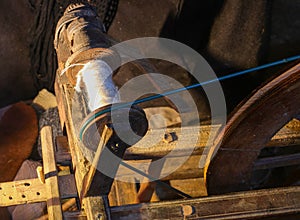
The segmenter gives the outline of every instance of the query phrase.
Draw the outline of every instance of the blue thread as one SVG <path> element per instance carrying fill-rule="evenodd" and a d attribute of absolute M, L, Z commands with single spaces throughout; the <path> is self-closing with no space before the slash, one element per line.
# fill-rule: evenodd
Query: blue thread
<path fill-rule="evenodd" d="M 256 67 L 241 71 L 227 75 L 217 78 L 203 82 L 194 84 L 189 86 L 180 88 L 173 90 L 164 92 L 161 94 L 154 95 L 144 98 L 136 100 L 132 102 L 130 102 L 114 105 L 113 106 L 96 113 L 96 114 L 87 119 L 86 121 L 81 127 L 79 135 L 80 140 L 82 141 L 83 136 L 83 132 L 90 123 L 92 121 L 96 118 L 104 114 L 105 113 L 116 110 L 131 106 L 132 105 L 143 103 L 149 101 L 160 98 L 180 92 L 188 90 L 202 86 L 219 81 L 221 81 L 235 77 L 239 76 L 256 71 L 264 69 L 278 65 L 293 61 L 299 59 L 300 59 L 300 55 L 297 55 L 292 57 L 286 58 L 281 60 L 266 64 Z"/>

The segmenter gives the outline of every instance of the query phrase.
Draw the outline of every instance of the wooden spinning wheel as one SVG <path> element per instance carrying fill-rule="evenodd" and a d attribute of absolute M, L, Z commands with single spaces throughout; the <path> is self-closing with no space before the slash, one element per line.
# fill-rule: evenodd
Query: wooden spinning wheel
<path fill-rule="evenodd" d="M 204 173 L 209 194 L 219 194 L 250 189 L 250 184 L 251 174 L 256 160 L 260 152 L 278 131 L 293 118 L 300 114 L 300 63 L 271 81 L 261 88 L 257 90 L 251 98 L 241 104 L 232 116 L 223 130 L 217 138 L 213 148 L 209 152 L 206 168 Z"/>

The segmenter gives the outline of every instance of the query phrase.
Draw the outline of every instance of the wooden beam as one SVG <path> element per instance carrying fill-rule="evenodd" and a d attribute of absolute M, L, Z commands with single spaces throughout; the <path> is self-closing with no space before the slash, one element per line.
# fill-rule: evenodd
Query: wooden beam
<path fill-rule="evenodd" d="M 295 165 L 299 165 L 300 163 L 300 153 L 296 154 L 286 155 L 272 157 L 262 158 L 256 161 L 254 167 L 255 170 L 267 169 L 279 167 L 290 166 Z"/>
<path fill-rule="evenodd" d="M 160 158 L 165 156 L 172 151 L 172 156 L 177 157 L 182 156 L 186 156 L 187 150 L 191 150 L 193 155 L 198 155 L 202 154 L 205 146 L 212 144 L 213 137 L 217 134 L 221 126 L 222 125 L 215 125 L 211 126 L 202 126 L 201 128 L 198 126 L 170 128 L 164 129 L 153 129 L 149 130 L 145 136 L 138 143 L 131 147 L 126 150 L 124 157 L 125 160 L 138 160 L 145 159 Z M 174 141 L 169 142 L 164 139 L 165 135 L 171 133 L 177 137 Z M 153 144 L 154 139 L 159 141 L 155 144 Z M 209 139 L 209 135 L 211 135 L 210 143 L 208 143 Z M 196 143 L 191 142 L 191 140 L 197 140 Z M 178 146 L 178 142 L 180 139 L 180 146 Z M 181 135 L 184 133 L 186 135 Z"/>
<path fill-rule="evenodd" d="M 43 164 L 45 176 L 45 180 L 47 192 L 47 203 L 48 215 L 50 220 L 58 220 L 62 219 L 62 212 L 60 199 L 60 195 L 58 183 L 57 169 L 56 166 L 54 150 L 53 141 L 52 130 L 50 126 L 46 126 L 41 129 L 41 140 L 42 150 Z"/>
<path fill-rule="evenodd" d="M 173 128 L 167 128 L 166 130 L 160 129 L 154 129 L 148 132 L 144 138 L 136 144 L 125 151 L 124 159 L 129 160 L 140 160 L 165 157 L 169 152 L 173 151 L 173 156 L 176 157 L 185 155 L 187 149 L 193 149 L 192 155 L 199 155 L 203 153 L 204 147 L 209 146 L 213 143 L 208 142 L 210 134 L 214 138 L 218 133 L 222 125 L 215 125 L 211 126 L 205 125 L 200 127 L 201 129 L 197 126 L 193 127 Z M 289 123 L 277 132 L 277 134 L 267 143 L 265 147 L 276 147 L 293 146 L 300 145 L 300 124 L 299 120 L 294 119 Z M 181 143 L 180 148 L 176 147 L 178 139 L 169 143 L 164 140 L 164 134 L 172 133 L 176 135 L 181 139 Z M 199 137 L 194 147 L 190 140 L 195 137 Z M 153 144 L 153 140 L 161 140 L 154 145 Z M 185 136 L 179 135 L 184 131 Z"/>
<path fill-rule="evenodd" d="M 203 169 L 199 167 L 199 163 L 201 155 L 194 155 L 190 157 L 177 169 L 176 169 L 178 161 L 178 158 L 174 157 L 168 158 L 166 158 L 167 163 L 166 168 L 162 167 L 161 180 L 182 179 L 196 178 L 203 177 Z M 144 178 L 142 176 L 127 168 L 121 165 L 117 173 L 116 178 L 119 180 L 123 180 L 130 181 L 134 175 L 140 178 Z M 149 160 L 127 160 L 126 163 L 140 170 L 145 173 L 148 173 L 149 165 L 151 161 Z M 169 169 L 174 169 L 174 172 L 170 173 L 169 173 Z M 166 174 L 166 170 L 168 172 L 169 174 Z"/>
<path fill-rule="evenodd" d="M 15 205 L 29 203 L 38 202 L 42 202 L 47 200 L 48 196 L 45 184 L 42 184 L 38 178 L 34 179 L 21 180 L 17 181 L 0 183 L 0 207 L 10 206 Z"/>
<path fill-rule="evenodd" d="M 40 202 L 46 201 L 48 199 L 48 195 L 46 187 L 46 184 L 41 183 L 41 181 L 37 178 L 33 179 L 29 179 L 9 182 L 0 183 L 0 207 L 4 207 L 8 206 L 24 204 Z M 73 197 L 77 197 L 77 190 L 75 184 L 74 176 L 71 174 L 69 175 L 59 176 L 58 179 L 59 186 L 59 190 L 61 194 L 61 199 L 71 198 Z"/>
<path fill-rule="evenodd" d="M 193 155 L 188 158 L 184 164 L 173 172 L 166 176 L 162 173 L 163 177 L 160 179 L 164 181 L 169 180 L 191 179 L 196 178 L 203 178 L 204 169 L 199 167 L 199 163 L 201 155 Z M 258 159 L 254 164 L 253 170 L 270 169 L 272 168 L 288 166 L 300 164 L 300 153 L 297 154 L 287 155 L 270 157 Z M 146 165 L 151 161 L 147 160 L 129 160 L 125 162 L 148 174 L 149 165 Z M 132 178 L 133 174 L 139 176 L 139 175 L 123 166 L 120 166 L 116 176 L 118 179 L 125 180 Z M 176 158 L 166 158 L 166 161 L 171 160 L 175 161 L 179 159 L 175 157 Z M 169 164 L 167 168 L 172 169 L 172 163 L 167 163 Z M 177 164 L 173 164 L 175 166 Z"/>
<path fill-rule="evenodd" d="M 88 172 L 90 165 L 83 154 L 77 135 L 74 122 L 72 117 L 74 113 L 73 109 L 74 105 L 74 88 L 70 85 L 58 81 L 62 80 L 60 76 L 56 76 L 55 90 L 56 96 L 58 100 L 59 113 L 65 115 L 60 117 L 64 121 L 62 124 L 66 129 L 68 135 L 68 139 L 72 161 L 73 167 L 75 171 L 75 178 L 77 189 L 79 196 L 83 186 L 84 178 Z M 95 219 L 95 216 L 99 216 L 101 220 L 109 219 L 109 208 L 106 204 L 106 196 L 95 195 L 82 198 L 82 207 L 87 216 L 88 219 Z M 96 172 L 96 178 L 98 176 Z"/>
<path fill-rule="evenodd" d="M 112 207 L 111 210 L 112 220 L 116 220 L 120 219 L 125 220 L 139 219 L 143 220 L 150 219 L 197 219 L 260 219 L 266 217 L 274 217 L 284 215 L 296 215 L 300 218 L 300 186 L 294 187 L 273 189 L 253 191 L 242 192 L 225 195 L 186 200 L 181 200 L 166 202 L 130 205 L 118 207 Z"/>

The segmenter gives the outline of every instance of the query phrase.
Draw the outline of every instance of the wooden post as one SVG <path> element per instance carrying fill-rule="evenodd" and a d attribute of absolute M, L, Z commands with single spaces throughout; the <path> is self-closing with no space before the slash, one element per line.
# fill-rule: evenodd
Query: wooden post
<path fill-rule="evenodd" d="M 42 149 L 43 163 L 45 176 L 45 180 L 48 197 L 47 202 L 47 206 L 49 219 L 58 220 L 62 220 L 62 212 L 60 199 L 60 195 L 58 183 L 57 169 L 56 166 L 54 150 L 52 132 L 52 130 L 50 126 L 46 126 L 41 129 L 41 139 Z"/>

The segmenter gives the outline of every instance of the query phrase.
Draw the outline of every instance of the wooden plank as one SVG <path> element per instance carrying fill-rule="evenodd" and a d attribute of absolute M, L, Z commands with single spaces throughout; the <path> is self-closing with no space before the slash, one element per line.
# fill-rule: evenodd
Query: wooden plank
<path fill-rule="evenodd" d="M 110 210 L 108 199 L 108 197 L 106 196 L 96 196 L 94 197 L 84 197 L 83 200 L 82 210 L 84 210 L 87 216 L 87 219 L 96 220 L 100 220 L 111 219 L 109 210 Z"/>
<path fill-rule="evenodd" d="M 36 179 L 31 179 L 21 180 L 9 182 L 0 183 L 0 207 L 24 204 L 31 203 L 41 202 L 46 201 L 48 197 L 47 192 L 46 185 L 41 182 L 38 178 L 34 178 Z M 61 194 L 61 199 L 65 199 L 70 198 L 77 197 L 77 191 L 75 183 L 74 177 L 71 173 L 71 175 L 58 176 L 59 190 Z"/>
<path fill-rule="evenodd" d="M 197 155 L 202 154 L 205 146 L 212 144 L 213 137 L 217 134 L 221 126 L 219 125 L 215 125 L 211 126 L 202 126 L 200 129 L 199 126 L 195 126 L 179 128 L 155 129 L 149 130 L 145 136 L 138 143 L 131 147 L 126 150 L 124 157 L 125 160 L 133 160 L 148 159 L 164 157 L 165 156 L 172 151 L 172 156 L 177 157 L 182 156 L 186 156 L 187 150 L 191 150 L 193 155 Z M 171 142 L 165 141 L 165 134 L 169 134 L 171 133 L 177 136 L 177 139 Z M 196 144 L 191 142 L 191 140 L 196 140 L 197 140 Z M 153 144 L 154 139 L 159 141 L 155 144 Z M 209 141 L 209 135 L 211 135 L 210 144 Z M 178 141 L 180 141 L 180 148 L 178 145 Z"/>
<path fill-rule="evenodd" d="M 194 148 L 192 155 L 199 155 L 203 153 L 204 147 L 211 145 L 211 143 L 208 143 L 208 135 L 211 134 L 213 138 L 219 132 L 221 125 L 215 125 L 211 126 L 203 125 L 199 131 L 199 127 L 168 128 L 166 130 L 160 129 L 154 129 L 148 132 L 144 138 L 136 144 L 125 151 L 124 159 L 129 160 L 140 160 L 163 157 L 173 150 L 175 150 L 173 156 L 177 157 L 185 155 L 186 149 Z M 274 137 L 269 141 L 265 147 L 280 147 L 287 146 L 300 145 L 300 122 L 295 119 L 291 122 L 278 131 Z M 168 133 L 174 133 L 178 135 L 178 137 L 182 139 L 182 143 L 178 149 L 175 149 L 176 145 L 178 142 L 178 140 L 168 143 L 164 141 L 164 134 Z M 199 136 L 198 140 L 194 147 L 191 143 L 190 139 L 195 136 Z M 186 136 L 180 136 L 181 130 L 183 130 Z M 161 140 L 154 145 L 153 144 L 153 140 Z"/>
<path fill-rule="evenodd" d="M 140 185 L 137 196 L 136 201 L 136 203 L 150 202 L 153 195 L 155 191 L 156 185 L 156 181 L 151 181 L 151 178 L 148 178 L 144 177 L 141 182 Z M 163 167 L 165 166 L 166 158 L 161 159 L 159 163 L 160 164 L 154 165 L 154 161 L 152 160 L 148 168 L 147 173 L 149 175 L 152 177 L 159 177 L 163 171 Z"/>
<path fill-rule="evenodd" d="M 121 219 L 126 220 L 138 219 L 142 220 L 151 219 L 219 219 L 259 219 L 267 217 L 273 217 L 285 215 L 296 215 L 300 216 L 300 186 L 294 187 L 273 189 L 242 192 L 219 196 L 208 197 L 195 199 L 171 201 L 172 202 L 164 202 L 130 205 L 118 207 L 112 207 L 111 210 L 112 219 L 117 220 Z"/>
<path fill-rule="evenodd" d="M 279 167 L 290 166 L 295 165 L 299 165 L 300 163 L 300 153 L 297 154 L 285 155 L 280 156 L 263 158 L 259 159 L 255 162 L 254 168 L 255 170 L 266 169 L 274 168 Z"/>
<path fill-rule="evenodd" d="M 59 110 L 60 114 L 65 114 L 63 117 L 67 132 L 68 136 L 68 140 L 71 154 L 73 167 L 75 171 L 75 177 L 77 189 L 79 195 L 83 187 L 83 180 L 89 169 L 88 162 L 83 155 L 82 150 L 79 145 L 78 139 L 76 135 L 75 127 L 73 123 L 72 115 L 73 99 L 73 94 L 74 90 L 73 87 L 67 84 L 59 84 L 60 78 L 58 75 L 56 78 L 56 93 L 57 97 L 60 101 Z M 86 214 L 88 219 L 95 219 L 94 216 L 100 216 L 104 220 L 109 218 L 109 207 L 103 205 L 106 204 L 102 201 L 106 199 L 100 196 L 94 196 L 92 197 L 86 197 L 82 199 L 82 206 Z"/>
<path fill-rule="evenodd" d="M 46 126 L 41 129 L 41 140 L 42 150 L 43 164 L 45 176 L 45 180 L 47 192 L 47 206 L 49 219 L 58 220 L 62 219 L 62 212 L 60 199 L 60 195 L 58 183 L 57 169 L 56 166 L 54 150 L 52 134 L 52 130 L 50 126 Z"/>
<path fill-rule="evenodd" d="M 165 158 L 166 160 L 166 170 L 164 170 L 164 166 L 162 167 L 162 171 L 161 176 L 164 177 L 160 179 L 164 180 L 179 179 L 186 179 L 203 177 L 203 169 L 199 167 L 199 163 L 201 155 L 195 155 L 190 157 L 184 162 L 182 166 L 181 166 L 173 172 L 167 175 L 166 171 L 167 172 L 169 173 L 169 169 L 175 169 L 178 165 L 178 159 L 177 157 Z M 137 174 L 133 171 L 121 165 L 117 173 L 116 178 L 120 180 L 129 181 L 134 176 L 135 176 L 142 179 L 144 177 L 138 174 Z M 148 173 L 149 167 L 151 160 L 127 160 L 126 163 L 144 172 L 144 173 Z"/>
<path fill-rule="evenodd" d="M 55 87 L 58 91 L 55 90 L 56 96 L 58 100 L 59 98 L 61 105 L 57 107 L 59 107 L 59 111 L 60 115 L 63 114 L 67 114 L 63 117 L 67 120 L 63 121 L 65 122 L 66 130 L 67 130 L 69 146 L 72 158 L 72 162 L 73 168 L 75 172 L 75 177 L 77 188 L 78 193 L 81 193 L 80 192 L 85 174 L 88 172 L 88 168 L 83 164 L 87 163 L 86 160 L 83 155 L 82 152 L 77 143 L 77 139 L 72 120 L 71 116 L 72 110 L 72 93 L 70 93 L 71 88 L 66 85 L 59 85 L 58 81 L 60 80 L 60 77 L 56 77 L 56 82 L 57 86 Z"/>
<path fill-rule="evenodd" d="M 112 189 L 110 192 L 109 196 L 109 200 L 110 206 L 118 206 L 130 204 L 135 204 L 135 202 L 137 195 L 137 190 L 135 182 L 133 178 L 132 181 L 128 182 L 126 182 L 115 180 L 113 184 Z"/>
<path fill-rule="evenodd" d="M 56 155 L 56 159 L 57 163 L 65 164 L 69 164 L 72 158 L 70 152 L 70 150 L 67 137 L 65 136 L 58 136 L 54 139 L 56 140 L 56 145 L 57 151 L 55 157 Z"/>
<path fill-rule="evenodd" d="M 194 198 L 207 196 L 206 186 L 203 178 L 195 178 L 191 179 L 186 179 L 170 180 L 170 185 L 175 188 L 189 195 Z"/>
<path fill-rule="evenodd" d="M 48 197 L 46 187 L 45 188 L 46 185 L 41 183 L 39 179 L 34 179 L 21 180 L 17 181 L 0 183 L 0 206 L 2 207 L 15 205 L 22 204 L 38 202 L 46 201 Z"/>
<path fill-rule="evenodd" d="M 199 163 L 201 155 L 192 155 L 182 166 L 167 176 L 166 176 L 161 179 L 165 181 L 168 180 L 193 179 L 194 178 L 202 178 L 204 170 L 201 168 L 199 168 Z M 295 165 L 298 165 L 300 162 L 300 158 L 299 154 L 294 154 L 290 155 L 287 155 L 262 158 L 255 161 L 253 169 L 255 170 L 266 169 Z M 148 164 L 151 160 L 129 160 L 125 162 L 137 168 L 143 172 L 147 173 L 149 168 Z M 120 166 L 117 174 L 117 178 L 120 178 L 125 180 L 132 177 L 132 175 L 137 175 L 134 171 L 128 170 L 126 167 Z M 170 160 L 177 161 L 179 158 L 166 158 L 166 160 Z M 172 163 L 169 163 L 168 168 L 172 168 Z M 173 166 L 177 166 L 174 163 Z"/>

